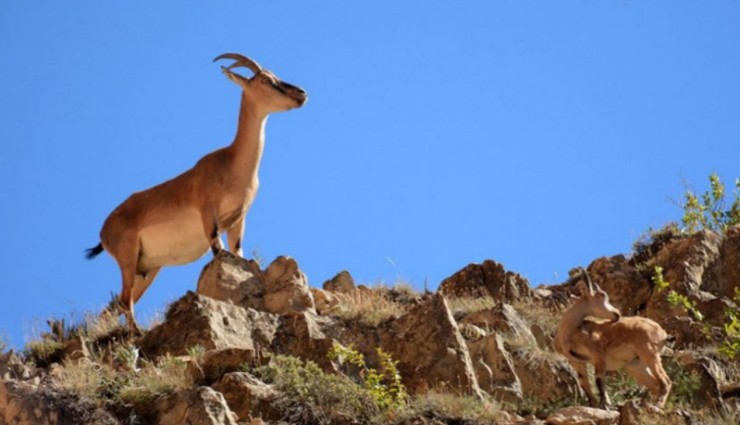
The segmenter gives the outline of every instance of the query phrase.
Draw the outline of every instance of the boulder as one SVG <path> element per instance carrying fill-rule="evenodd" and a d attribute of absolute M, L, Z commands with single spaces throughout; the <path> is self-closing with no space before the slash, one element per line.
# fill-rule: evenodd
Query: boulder
<path fill-rule="evenodd" d="M 166 354 L 177 355 L 185 355 L 190 347 L 201 346 L 207 350 L 236 349 L 248 350 L 253 354 L 253 358 L 265 357 L 277 329 L 278 320 L 276 316 L 251 309 L 245 309 L 226 302 L 189 292 L 185 296 L 171 305 L 166 314 L 165 321 L 155 327 L 144 336 L 140 342 L 143 352 L 150 356 L 157 356 Z"/>
<path fill-rule="evenodd" d="M 308 280 L 304 273 L 299 269 L 296 261 L 290 257 L 280 256 L 270 264 L 264 273 L 265 284 L 264 303 L 265 311 L 276 314 L 292 314 L 306 312 L 315 313 L 314 300 L 308 284 Z"/>
<path fill-rule="evenodd" d="M 510 353 L 514 364 L 514 368 L 521 385 L 521 390 L 525 399 L 537 401 L 546 404 L 553 404 L 566 399 L 571 399 L 577 396 L 578 390 L 576 378 L 572 369 L 568 363 L 563 357 L 548 351 L 543 351 L 534 348 L 511 348 Z"/>
<path fill-rule="evenodd" d="M 264 309 L 263 301 L 265 288 L 263 275 L 258 263 L 252 260 L 248 260 L 222 249 L 203 269 L 198 280 L 196 293 L 221 301 L 229 301 L 238 306 L 260 310 Z"/>
<path fill-rule="evenodd" d="M 617 425 L 619 421 L 620 416 L 619 412 L 580 406 L 570 407 L 562 408 L 552 413 L 546 420 L 546 425 Z"/>
<path fill-rule="evenodd" d="M 352 293 L 355 289 L 355 284 L 354 280 L 348 271 L 344 270 L 339 273 L 331 279 L 325 282 L 322 287 L 326 291 L 338 293 L 343 293 L 347 294 Z"/>
<path fill-rule="evenodd" d="M 497 300 L 509 303 L 521 298 L 534 296 L 527 280 L 519 274 L 505 270 L 503 265 L 491 260 L 487 260 L 480 264 L 474 263 L 469 265 L 442 281 L 438 290 L 443 295 L 451 297 L 463 297 L 476 298 L 489 296 Z"/>
<path fill-rule="evenodd" d="M 398 368 L 408 390 L 413 393 L 422 393 L 441 386 L 448 386 L 462 393 L 482 398 L 483 394 L 479 386 L 469 351 L 449 308 L 446 300 L 442 294 L 437 293 L 415 307 L 399 318 L 388 323 L 383 329 L 379 330 L 379 345 L 395 360 L 399 361 Z"/>
<path fill-rule="evenodd" d="M 240 372 L 235 372 L 224 375 L 218 383 L 214 385 L 214 389 L 222 394 L 231 410 L 235 413 L 239 421 L 246 422 L 257 418 L 275 422 L 281 418 L 281 413 L 273 406 L 280 393 L 271 385 L 265 384 L 248 373 Z"/>
<path fill-rule="evenodd" d="M 154 405 L 157 425 L 181 425 L 185 424 L 210 425 L 236 425 L 236 416 L 229 408 L 222 394 L 208 387 L 200 387 L 181 391 L 158 399 Z"/>

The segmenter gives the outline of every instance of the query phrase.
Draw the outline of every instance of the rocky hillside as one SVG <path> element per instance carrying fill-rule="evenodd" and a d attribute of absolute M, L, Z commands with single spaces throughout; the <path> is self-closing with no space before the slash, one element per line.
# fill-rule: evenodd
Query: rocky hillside
<path fill-rule="evenodd" d="M 564 359 L 552 351 L 551 344 L 559 319 L 577 292 L 575 280 L 555 286 L 532 288 L 524 277 L 491 260 L 469 265 L 443 281 L 436 293 L 417 293 L 405 287 L 367 287 L 355 284 L 349 272 L 342 272 L 318 289 L 310 286 L 295 260 L 281 256 L 263 270 L 258 263 L 223 252 L 203 269 L 196 292 L 189 292 L 170 306 L 163 321 L 139 335 L 131 335 L 111 319 L 92 318 L 83 324 L 50 323 L 50 331 L 21 353 L 5 352 L 0 360 L 0 424 L 250 424 L 271 423 L 340 424 L 378 423 L 399 424 L 671 424 L 702 423 L 737 424 L 740 420 L 740 341 L 730 313 L 737 314 L 740 289 L 740 225 L 722 233 L 703 231 L 685 237 L 668 229 L 636 245 L 634 254 L 595 259 L 587 269 L 624 315 L 642 315 L 656 320 L 677 339 L 662 359 L 674 384 L 667 408 L 662 411 L 650 406 L 646 392 L 624 373 L 611 373 L 608 378 L 613 410 L 588 409 L 578 390 L 573 371 Z"/>

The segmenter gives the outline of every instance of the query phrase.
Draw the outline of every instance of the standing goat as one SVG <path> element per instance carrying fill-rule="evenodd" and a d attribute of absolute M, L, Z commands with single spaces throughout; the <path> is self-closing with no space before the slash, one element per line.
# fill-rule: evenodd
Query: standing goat
<path fill-rule="evenodd" d="M 606 372 L 623 368 L 656 397 L 658 406 L 663 408 L 671 388 L 671 382 L 662 366 L 660 351 L 669 339 L 667 334 L 658 323 L 644 317 L 621 317 L 620 311 L 609 303 L 608 295 L 597 285 L 592 282 L 587 272 L 581 269 L 587 284 L 581 287 L 581 297 L 562 317 L 553 344 L 554 350 L 566 357 L 577 373 L 579 385 L 585 391 L 591 406 L 595 406 L 595 399 L 587 373 L 587 363 L 593 364 L 600 398 L 599 407 L 604 408 L 611 403 L 605 388 Z M 588 316 L 607 320 L 601 322 L 587 319 Z"/>
<path fill-rule="evenodd" d="M 200 258 L 210 247 L 214 255 L 224 248 L 219 234 L 226 231 L 229 250 L 241 256 L 245 214 L 251 206 L 258 189 L 258 171 L 264 145 L 264 128 L 269 114 L 302 106 L 307 100 L 307 94 L 302 89 L 284 82 L 249 58 L 238 54 L 225 53 L 213 60 L 229 59 L 236 61 L 227 67 L 221 67 L 223 73 L 242 89 L 241 104 L 236 135 L 232 144 L 205 155 L 190 169 L 172 179 L 146 190 L 134 193 L 114 210 L 106 219 L 100 234 L 100 244 L 86 251 L 90 260 L 105 250 L 117 260 L 122 276 L 122 289 L 119 299 L 118 312 L 125 314 L 132 329 L 137 328 L 134 316 L 134 305 L 152 282 L 162 266 L 185 264 Z M 230 71 L 238 67 L 246 67 L 254 73 L 253 77 L 247 78 Z"/>

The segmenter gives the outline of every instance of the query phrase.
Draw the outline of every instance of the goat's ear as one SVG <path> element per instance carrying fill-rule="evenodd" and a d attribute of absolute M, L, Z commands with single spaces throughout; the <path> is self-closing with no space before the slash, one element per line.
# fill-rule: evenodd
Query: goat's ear
<path fill-rule="evenodd" d="M 248 81 L 247 77 L 243 77 L 243 76 L 233 72 L 225 67 L 221 67 L 224 74 L 227 78 L 238 85 L 242 86 L 245 85 Z"/>

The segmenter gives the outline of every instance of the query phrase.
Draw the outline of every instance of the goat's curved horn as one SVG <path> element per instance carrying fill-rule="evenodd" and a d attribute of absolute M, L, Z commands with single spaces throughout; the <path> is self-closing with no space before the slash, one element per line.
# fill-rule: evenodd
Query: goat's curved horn
<path fill-rule="evenodd" d="M 233 68 L 242 66 L 247 68 L 251 70 L 256 74 L 262 71 L 262 67 L 258 63 L 251 59 L 247 57 L 240 54 L 232 53 L 225 53 L 216 57 L 213 62 L 223 59 L 231 59 L 237 61 L 224 69 L 229 70 Z"/>
<path fill-rule="evenodd" d="M 593 283 L 590 277 L 590 276 L 585 268 L 581 268 L 581 272 L 584 277 L 586 281 L 589 292 L 592 294 L 597 290 L 595 289 L 599 287 Z"/>

